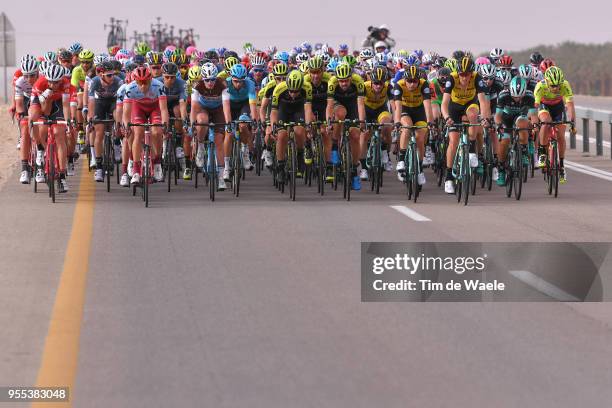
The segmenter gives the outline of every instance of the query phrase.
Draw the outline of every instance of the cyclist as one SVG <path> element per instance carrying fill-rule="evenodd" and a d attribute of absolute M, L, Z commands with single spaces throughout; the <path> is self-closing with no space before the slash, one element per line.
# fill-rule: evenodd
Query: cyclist
<path fill-rule="evenodd" d="M 499 95 L 498 101 L 496 109 L 495 122 L 498 127 L 498 132 L 500 140 L 498 151 L 498 157 L 501 163 L 505 162 L 508 149 L 510 145 L 511 133 L 511 129 L 514 127 L 525 129 L 531 129 L 529 120 L 530 116 L 533 122 L 536 116 L 535 101 L 533 93 L 527 89 L 527 83 L 524 78 L 517 76 L 512 79 L 508 90 L 502 91 Z M 530 131 L 528 130 L 523 130 L 519 132 L 519 142 L 521 146 L 523 162 L 524 167 L 529 165 L 528 152 L 527 147 Z M 498 172 L 497 185 L 504 186 L 506 179 L 504 166 L 500 166 Z"/>
<path fill-rule="evenodd" d="M 159 81 L 163 81 L 162 72 L 163 56 L 161 53 L 153 51 L 149 51 L 146 56 L 146 61 L 151 71 L 153 78 Z"/>
<path fill-rule="evenodd" d="M 429 84 L 426 79 L 420 78 L 420 71 L 418 65 L 410 65 L 404 71 L 402 79 L 397 82 L 393 90 L 394 108 L 394 119 L 396 127 L 403 126 L 427 126 L 433 119 L 431 104 L 431 92 Z M 408 129 L 402 129 L 399 142 L 399 155 L 396 167 L 398 174 L 398 179 L 403 182 L 405 178 L 405 158 L 410 134 Z M 419 161 L 419 168 L 418 181 L 419 185 L 424 185 L 426 181 L 425 176 L 422 170 L 423 166 L 423 159 L 425 151 L 425 140 L 427 133 L 427 127 L 415 130 Z"/>
<path fill-rule="evenodd" d="M 534 91 L 535 99 L 535 106 L 539 108 L 538 117 L 540 122 L 544 122 L 540 130 L 540 139 L 538 167 L 545 167 L 548 148 L 548 140 L 551 129 L 547 122 L 551 122 L 564 121 L 566 117 L 573 124 L 575 120 L 575 109 L 573 99 L 573 93 L 570 84 L 565 78 L 562 70 L 555 66 L 551 66 L 546 71 L 544 75 L 544 80 L 539 82 Z M 559 158 L 560 171 L 559 182 L 563 184 L 567 181 L 566 173 L 564 168 L 565 142 L 565 125 L 557 125 L 558 134 Z"/>
<path fill-rule="evenodd" d="M 270 122 L 273 129 L 279 121 L 283 123 L 295 122 L 308 123 L 312 121 L 313 115 L 311 107 L 312 99 L 312 88 L 310 83 L 304 81 L 302 73 L 298 70 L 294 70 L 289 73 L 286 80 L 277 85 L 274 90 L 272 98 L 272 109 L 270 115 Z M 288 138 L 288 132 L 284 129 L 280 129 L 277 134 L 276 153 L 279 168 L 278 177 L 279 182 L 284 182 L 284 173 L 287 157 L 286 157 Z M 304 148 L 306 132 L 304 126 L 296 126 L 294 129 L 297 151 L 298 173 L 303 172 L 304 156 Z"/>
<path fill-rule="evenodd" d="M 175 118 L 174 125 L 178 139 L 181 140 L 184 133 L 183 123 L 187 122 L 187 106 L 186 102 L 187 98 L 185 81 L 180 77 L 177 65 L 171 62 L 163 63 L 162 69 L 164 89 L 169 116 Z M 176 159 L 181 159 L 185 157 L 185 153 L 183 149 L 180 145 L 182 143 L 178 143 L 175 149 Z M 187 180 L 191 179 L 191 167 L 189 164 L 184 171 L 183 178 Z"/>
<path fill-rule="evenodd" d="M 226 89 L 223 90 L 222 97 L 224 108 L 225 120 L 227 124 L 225 144 L 225 164 L 223 176 L 226 181 L 230 181 L 230 156 L 232 145 L 232 134 L 233 129 L 231 122 L 235 120 L 246 119 L 256 120 L 258 118 L 256 107 L 257 96 L 255 92 L 255 85 L 253 81 L 247 78 L 247 71 L 243 64 L 235 64 L 230 71 L 230 77 L 226 79 Z M 243 163 L 245 170 L 252 170 L 253 165 L 250 159 L 248 146 L 252 146 L 252 134 L 249 127 L 246 123 L 239 124 L 240 138 L 242 145 Z"/>
<path fill-rule="evenodd" d="M 341 62 L 336 68 L 334 76 L 328 82 L 326 117 L 340 121 L 349 120 L 361 122 L 359 127 L 354 124 L 349 125 L 349 134 L 352 157 L 352 184 L 351 188 L 357 191 L 361 189 L 361 182 L 357 172 L 357 167 L 360 155 L 359 144 L 360 131 L 364 129 L 365 115 L 365 86 L 362 78 L 358 75 L 353 73 L 349 64 Z M 327 128 L 328 132 L 324 139 L 324 146 L 328 167 L 338 163 L 337 143 L 340 138 L 344 124 L 335 124 Z M 332 151 L 332 141 L 335 141 L 336 149 Z M 333 174 L 330 170 L 327 174 Z"/>
<path fill-rule="evenodd" d="M 221 159 L 224 157 L 224 145 L 223 124 L 225 116 L 222 100 L 222 94 L 226 87 L 226 82 L 218 77 L 218 70 L 214 63 L 205 63 L 201 69 L 201 80 L 193 84 L 191 97 L 192 101 L 191 105 L 192 107 L 190 119 L 192 123 L 215 123 L 215 135 L 216 155 L 218 159 L 219 172 L 218 175 L 218 189 L 222 191 L 226 188 L 225 182 L 221 168 L 223 163 Z M 203 126 L 197 127 L 197 135 L 198 147 L 196 157 L 196 166 L 200 167 L 204 167 L 205 147 L 203 142 L 205 137 L 208 133 L 208 128 Z"/>
<path fill-rule="evenodd" d="M 78 59 L 81 63 L 72 70 L 71 83 L 77 90 L 77 106 L 72 111 L 72 116 L 76 118 L 77 122 L 78 142 L 81 146 L 84 142 L 84 138 L 85 134 L 83 126 L 83 121 L 84 119 L 82 111 L 85 105 L 83 99 L 84 86 L 88 75 L 92 67 L 94 57 L 94 53 L 90 49 L 85 49 L 78 53 Z"/>
<path fill-rule="evenodd" d="M 485 86 L 484 88 L 484 92 L 489 102 L 491 112 L 495 112 L 499 96 L 505 88 L 503 83 L 497 76 L 498 69 L 494 65 L 489 63 L 487 64 L 483 64 L 478 67 L 478 71 L 483 80 Z M 492 172 L 492 179 L 497 181 L 498 173 L 497 163 L 498 153 L 498 138 L 493 127 L 490 131 L 490 141 L 492 149 L 494 165 Z"/>
<path fill-rule="evenodd" d="M 449 141 L 447 152 L 447 173 L 445 181 L 445 193 L 454 194 L 454 182 L 452 171 L 454 158 L 459 142 L 459 130 L 452 125 L 461 124 L 466 120 L 473 125 L 478 124 L 478 116 L 482 109 L 483 124 L 490 123 L 490 107 L 485 94 L 484 82 L 480 76 L 475 70 L 475 64 L 471 57 L 465 55 L 457 66 L 457 72 L 452 72 L 445 85 L 445 91 L 442 104 L 442 113 L 445 121 L 450 128 L 448 133 Z M 479 161 L 476 151 L 480 152 L 482 145 L 482 134 L 474 127 L 470 127 L 468 131 L 469 137 L 469 163 L 471 167 L 479 167 Z M 478 151 L 476 147 L 477 138 L 481 136 Z"/>
<path fill-rule="evenodd" d="M 272 98 L 275 87 L 279 84 L 285 81 L 288 73 L 288 66 L 283 62 L 278 62 L 273 66 L 271 75 L 273 79 L 268 81 L 265 86 L 261 88 L 258 94 L 258 100 L 260 101 L 259 116 L 262 120 L 269 118 L 271 107 L 270 103 Z M 272 136 L 272 126 L 267 126 L 266 128 L 264 140 L 266 147 L 262 155 L 266 166 L 270 168 L 273 164 L 272 144 L 270 139 Z"/>
<path fill-rule="evenodd" d="M 118 89 L 124 83 L 115 74 L 114 67 L 110 61 L 106 61 L 101 64 L 100 74 L 93 79 L 89 87 L 88 102 L 88 121 L 110 119 L 114 118 Z M 95 157 L 96 165 L 96 170 L 94 174 L 94 181 L 99 182 L 104 182 L 104 174 L 102 164 L 102 157 L 104 138 L 105 125 L 101 123 L 99 124 L 94 124 L 95 138 L 94 142 L 96 155 Z M 118 140 L 114 140 L 114 149 L 118 150 L 114 155 L 120 157 L 120 146 Z M 115 118 L 118 123 L 119 118 Z"/>
<path fill-rule="evenodd" d="M 146 67 L 138 67 L 132 72 L 133 82 L 128 85 L 125 96 L 123 118 L 124 125 L 127 129 L 129 123 L 142 124 L 148 122 L 152 124 L 168 124 L 169 116 L 163 84 L 153 79 L 150 69 Z M 144 127 L 134 127 L 133 131 L 132 156 L 134 160 L 134 166 L 131 184 L 139 183 L 142 166 L 140 159 L 144 137 Z M 163 173 L 160 160 L 163 130 L 159 127 L 152 127 L 151 132 L 152 159 L 154 166 L 154 180 L 163 181 Z"/>
<path fill-rule="evenodd" d="M 43 116 L 50 120 L 70 120 L 70 116 L 69 101 L 74 89 L 71 89 L 70 81 L 65 78 L 63 66 L 53 65 L 46 69 L 43 76 L 39 77 L 33 86 L 31 102 L 29 112 L 29 116 L 32 121 L 36 121 Z M 67 192 L 69 188 L 66 178 L 67 158 L 68 154 L 67 145 L 67 134 L 65 125 L 58 125 L 54 127 L 54 135 L 57 148 L 58 166 L 58 170 L 60 181 L 58 192 L 63 193 Z M 41 140 L 47 137 L 47 125 L 42 125 L 39 129 Z"/>
<path fill-rule="evenodd" d="M 389 109 L 389 102 L 392 98 L 392 90 L 387 77 L 387 71 L 385 67 L 380 66 L 376 66 L 370 74 L 370 79 L 364 83 L 365 93 L 364 103 L 367 123 L 390 124 L 392 121 L 392 116 Z M 386 126 L 381 129 L 381 162 L 384 167 L 385 171 L 391 171 L 392 167 L 389 157 L 388 150 L 391 143 L 391 126 Z M 360 143 L 361 152 L 360 159 L 361 164 L 360 179 L 364 180 L 368 180 L 368 172 L 366 162 L 369 141 L 371 137 L 371 132 L 367 132 L 362 133 Z"/>
<path fill-rule="evenodd" d="M 313 120 L 319 121 L 323 122 L 326 118 L 327 94 L 328 83 L 331 78 L 330 74 L 324 71 L 324 58 L 320 55 L 315 55 L 308 60 L 308 72 L 304 77 L 304 81 L 310 84 L 312 89 L 312 98 L 311 107 L 313 114 Z M 306 164 L 310 164 L 311 159 L 310 154 L 311 150 L 307 148 L 305 152 L 306 155 L 305 160 Z M 325 124 L 320 124 L 319 129 L 321 135 L 325 135 L 326 129 Z"/>
<path fill-rule="evenodd" d="M 28 111 L 32 94 L 32 89 L 39 76 L 38 63 L 35 59 L 24 59 L 20 66 L 21 74 L 15 82 L 14 91 L 14 98 L 17 117 L 19 121 L 21 140 L 20 154 L 22 169 L 19 181 L 23 184 L 30 184 L 31 170 L 29 164 L 29 157 L 31 150 L 31 142 L 34 141 L 37 146 L 37 150 L 36 163 L 38 167 L 36 176 L 36 181 L 40 183 L 44 182 L 44 173 L 42 169 L 43 161 L 43 144 L 38 132 L 37 128 L 33 128 L 33 133 L 31 136 L 27 120 Z"/>

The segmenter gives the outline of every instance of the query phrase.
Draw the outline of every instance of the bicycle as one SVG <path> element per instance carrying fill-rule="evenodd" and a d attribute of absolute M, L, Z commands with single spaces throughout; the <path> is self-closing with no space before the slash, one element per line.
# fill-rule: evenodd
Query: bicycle
<path fill-rule="evenodd" d="M 128 127 L 143 127 L 144 129 L 143 147 L 141 155 L 141 176 L 140 187 L 142 187 L 142 197 L 146 207 L 148 208 L 149 204 L 150 185 L 153 181 L 152 173 L 153 171 L 153 162 L 151 156 L 151 127 L 163 127 L 163 124 L 154 124 L 148 123 L 140 124 L 128 123 Z M 135 183 L 132 188 L 132 195 L 135 196 L 137 186 Z"/>
<path fill-rule="evenodd" d="M 110 192 L 110 179 L 114 171 L 115 166 L 114 149 L 113 141 L 115 133 L 115 126 L 114 128 L 115 120 L 113 119 L 95 119 L 90 122 L 90 125 L 103 124 L 104 126 L 103 152 L 102 161 L 103 169 L 107 192 Z M 109 124 L 113 124 L 112 130 L 109 131 Z M 117 175 L 118 177 L 118 170 Z"/>
<path fill-rule="evenodd" d="M 369 129 L 373 129 L 374 132 L 369 142 L 368 149 L 366 156 L 366 165 L 368 168 L 370 176 L 371 191 L 375 191 L 375 193 L 379 195 L 382 184 L 384 169 L 382 163 L 382 146 L 381 129 L 387 126 L 393 126 L 393 123 L 367 123 L 366 125 Z"/>
<path fill-rule="evenodd" d="M 494 158 L 491 140 L 492 135 L 490 130 L 486 127 L 484 130 L 484 139 L 482 155 L 483 157 L 483 174 L 480 180 L 481 182 L 481 189 L 485 188 L 485 184 L 488 191 L 491 191 L 493 182 L 493 169 L 495 166 Z"/>
<path fill-rule="evenodd" d="M 176 131 L 175 124 L 176 118 L 169 118 L 169 128 L 166 133 L 166 137 L 163 143 L 162 164 L 164 178 L 167 183 L 167 191 L 170 192 L 171 188 L 172 180 L 174 180 L 174 185 L 177 185 L 180 172 L 180 163 L 176 156 L 176 148 L 177 144 L 176 141 L 178 137 Z"/>
<path fill-rule="evenodd" d="M 208 135 L 204 143 L 205 148 L 204 155 L 205 170 L 203 170 L 203 174 L 205 175 L 209 189 L 209 194 L 211 201 L 215 202 L 215 195 L 218 188 L 218 163 L 215 142 L 215 126 L 223 126 L 226 124 L 204 123 L 198 123 L 196 122 L 192 124 L 193 129 L 199 126 L 208 126 Z M 196 184 L 197 182 L 197 173 L 196 175 Z"/>
<path fill-rule="evenodd" d="M 433 129 L 433 134 L 431 137 L 434 141 L 434 172 L 437 177 L 437 184 L 439 188 L 442 184 L 446 170 L 446 154 L 448 143 L 448 135 L 444 130 L 446 125 L 442 121 L 441 117 Z"/>
<path fill-rule="evenodd" d="M 319 126 L 326 124 L 322 121 L 310 121 L 312 137 L 312 148 L 314 175 L 317 179 L 317 184 L 318 192 L 322 197 L 324 194 L 325 185 L 326 179 L 326 162 L 323 141 Z"/>
<path fill-rule="evenodd" d="M 418 153 L 416 137 L 416 130 L 427 128 L 427 126 L 400 126 L 399 129 L 407 129 L 409 132 L 409 140 L 404 160 L 405 164 L 405 172 L 404 183 L 406 183 L 408 199 L 413 200 L 416 204 L 420 190 L 420 186 L 418 183 L 418 177 L 421 171 L 419 153 Z"/>
<path fill-rule="evenodd" d="M 455 192 L 457 196 L 457 203 L 464 201 L 464 205 L 468 204 L 473 170 L 469 164 L 469 143 L 468 131 L 469 127 L 477 127 L 482 125 L 480 124 L 462 123 L 447 127 L 447 137 L 451 129 L 461 129 L 459 142 L 453 161 L 452 172 L 455 182 L 456 187 Z"/>
<path fill-rule="evenodd" d="M 350 133 L 351 125 L 358 125 L 366 122 L 363 121 L 346 119 L 342 120 L 333 120 L 329 119 L 327 123 L 330 125 L 337 124 L 343 124 L 343 130 L 341 138 L 340 151 L 340 170 L 338 171 L 336 163 L 334 166 L 334 188 L 337 189 L 337 181 L 339 176 L 341 176 L 343 181 L 343 198 L 350 202 L 350 198 L 352 186 L 351 187 L 353 172 L 353 164 L 350 139 Z"/>
<path fill-rule="evenodd" d="M 239 125 L 242 124 L 246 124 L 251 125 L 253 122 L 249 119 L 240 119 L 232 121 L 233 134 L 230 160 L 231 170 L 231 179 L 233 192 L 238 198 L 240 189 L 240 180 L 245 178 L 246 174 L 246 171 L 243 164 Z"/>
<path fill-rule="evenodd" d="M 277 133 L 280 129 L 285 129 L 288 133 L 286 164 L 285 169 L 279 169 L 280 171 L 284 171 L 284 176 L 280 181 L 280 188 L 282 194 L 286 183 L 289 187 L 289 196 L 292 201 L 296 201 L 296 195 L 297 175 L 298 169 L 297 150 L 294 127 L 299 126 L 304 126 L 304 122 L 292 122 L 286 123 L 278 122 L 275 126 L 274 132 Z"/>
<path fill-rule="evenodd" d="M 505 185 L 507 198 L 511 197 L 513 189 L 516 200 L 520 200 L 522 192 L 522 185 L 528 172 L 528 165 L 523 165 L 523 156 L 522 147 L 519 141 L 519 132 L 524 131 L 531 131 L 532 127 L 527 128 L 516 128 L 506 129 L 512 131 L 511 136 L 510 148 L 506 160 L 504 164 L 506 176 Z"/>
<path fill-rule="evenodd" d="M 44 166 L 46 182 L 49 190 L 49 196 L 54 204 L 56 200 L 55 182 L 60 183 L 58 168 L 59 168 L 59 160 L 54 130 L 57 125 L 67 126 L 68 122 L 65 120 L 50 120 L 46 119 L 32 122 L 32 125 L 38 126 L 43 125 L 47 125 L 47 136 L 45 153 L 44 158 Z"/>
<path fill-rule="evenodd" d="M 261 123 L 259 120 L 256 125 L 255 131 L 254 144 L 254 148 L 255 168 L 257 176 L 261 176 L 261 171 L 263 167 L 263 160 L 262 156 L 264 148 L 263 128 Z"/>
<path fill-rule="evenodd" d="M 565 125 L 569 124 L 573 126 L 573 122 L 569 121 L 554 121 L 550 122 L 541 122 L 535 126 L 540 127 L 543 125 L 547 125 L 551 127 L 549 138 L 548 148 L 545 167 L 542 170 L 544 175 L 544 179 L 547 184 L 546 186 L 549 195 L 554 194 L 554 198 L 558 197 L 559 178 L 560 168 L 559 163 L 558 140 L 558 125 Z"/>

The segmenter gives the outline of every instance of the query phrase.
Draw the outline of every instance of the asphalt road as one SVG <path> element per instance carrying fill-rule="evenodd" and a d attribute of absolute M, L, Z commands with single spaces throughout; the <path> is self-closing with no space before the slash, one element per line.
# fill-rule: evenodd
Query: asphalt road
<path fill-rule="evenodd" d="M 44 192 L 34 195 L 30 187 L 9 182 L 0 193 L 0 248 L 1 348 L 0 385 L 70 384 L 73 407 L 404 407 L 408 406 L 541 407 L 602 407 L 612 399 L 612 311 L 608 304 L 528 303 L 361 303 L 360 298 L 360 242 L 365 241 L 607 241 L 612 239 L 612 181 L 571 170 L 558 199 L 547 196 L 540 176 L 528 181 L 521 202 L 506 198 L 500 189 L 478 192 L 466 208 L 431 184 L 425 186 L 418 204 L 407 202 L 401 184 L 389 175 L 380 197 L 367 190 L 356 193 L 348 204 L 337 191 L 320 198 L 315 188 L 299 187 L 296 203 L 272 188 L 270 177 L 248 174 L 239 199 L 224 191 L 213 204 L 206 191 L 183 181 L 169 194 L 162 185 L 153 185 L 150 208 L 145 209 L 142 200 L 114 184 L 109 194 L 86 173 L 71 179 L 72 190 L 52 205 Z M 430 221 L 416 221 L 390 207 L 405 206 Z"/>

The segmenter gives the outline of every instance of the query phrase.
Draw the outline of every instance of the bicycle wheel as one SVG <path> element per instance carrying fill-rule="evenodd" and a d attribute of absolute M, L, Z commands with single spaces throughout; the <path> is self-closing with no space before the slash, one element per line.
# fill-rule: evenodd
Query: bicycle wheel
<path fill-rule="evenodd" d="M 53 203 L 55 203 L 56 194 L 55 189 L 56 170 L 55 165 L 55 144 L 49 144 L 47 147 L 48 151 L 47 156 L 48 163 L 48 167 L 49 171 L 47 177 L 47 181 L 49 189 L 49 195 Z"/>
<path fill-rule="evenodd" d="M 289 195 L 291 200 L 295 202 L 296 196 L 297 170 L 297 156 L 295 144 L 294 140 L 291 138 L 288 142 L 288 157 L 287 155 L 289 190 Z"/>
<path fill-rule="evenodd" d="M 558 144 L 554 143 L 552 149 L 553 153 L 553 164 L 552 181 L 552 185 L 555 199 L 558 195 L 559 181 L 559 175 L 560 171 L 559 166 L 557 145 Z"/>
<path fill-rule="evenodd" d="M 514 167 L 515 159 L 515 151 L 512 146 L 508 153 L 507 163 L 506 170 L 506 181 L 505 185 L 506 195 L 508 198 L 511 197 L 514 183 L 515 171 Z"/>
<path fill-rule="evenodd" d="M 233 158 L 233 168 L 232 166 L 233 174 L 233 190 L 236 197 L 239 197 L 240 182 L 242 175 L 242 168 L 241 157 L 242 159 L 240 141 L 234 141 Z"/>
<path fill-rule="evenodd" d="M 513 179 L 514 183 L 514 193 L 516 200 L 520 200 L 522 192 L 522 186 L 526 172 L 524 169 L 522 161 L 523 160 L 522 155 L 522 151 L 521 146 L 517 144 L 516 148 L 516 152 L 514 160 L 514 175 Z"/>
<path fill-rule="evenodd" d="M 372 170 L 372 175 L 375 192 L 377 194 L 381 193 L 380 192 L 382 172 L 382 162 L 380 141 L 378 140 L 375 145 L 374 150 L 374 157 L 373 162 L 374 164 Z"/>
<path fill-rule="evenodd" d="M 471 175 L 470 179 L 471 195 L 475 195 L 476 194 L 476 190 L 477 182 L 479 177 L 484 178 L 484 168 L 483 170 L 483 175 L 481 176 L 479 176 L 477 172 L 473 172 Z"/>
<path fill-rule="evenodd" d="M 110 187 L 111 169 L 113 166 L 111 160 L 112 151 L 113 147 L 110 141 L 110 135 L 106 131 L 104 137 L 103 143 L 104 142 L 103 167 L 104 177 L 106 182 L 106 186 L 107 192 L 110 192 Z"/>
<path fill-rule="evenodd" d="M 350 142 L 348 139 L 345 144 L 345 153 L 344 155 L 346 159 L 344 163 L 344 168 L 343 170 L 345 174 L 344 178 L 346 190 L 346 197 L 347 201 L 350 201 L 351 190 L 352 184 L 352 176 L 353 178 L 352 169 L 352 159 Z"/>
<path fill-rule="evenodd" d="M 420 191 L 420 186 L 418 183 L 418 177 L 421 170 L 419 167 L 419 158 L 417 149 L 416 145 L 417 144 L 413 145 L 412 166 L 413 171 L 412 180 L 413 200 L 416 204 Z"/>
<path fill-rule="evenodd" d="M 405 165 L 404 182 L 406 185 L 406 189 L 408 200 L 412 200 L 413 193 L 412 172 L 413 172 L 412 165 L 413 160 L 412 159 L 413 150 L 410 144 L 406 152 L 405 161 L 404 159 Z"/>
<path fill-rule="evenodd" d="M 259 129 L 256 133 L 255 139 L 254 154 L 256 162 L 255 165 L 256 170 L 256 174 L 257 176 L 261 176 L 262 163 L 263 143 L 261 139 L 261 132 Z"/>
<path fill-rule="evenodd" d="M 218 179 L 217 172 L 217 165 L 216 156 L 214 150 L 215 149 L 214 144 L 210 143 L 209 146 L 209 150 L 211 151 L 210 158 L 210 162 L 208 166 L 209 168 L 207 173 L 209 174 L 209 193 L 211 201 L 215 202 L 215 195 L 217 188 Z"/>
<path fill-rule="evenodd" d="M 151 167 L 150 159 L 150 155 L 149 146 L 145 146 L 144 155 L 144 160 L 142 165 L 144 174 L 143 181 L 143 198 L 145 203 L 145 207 L 149 207 L 149 200 L 150 178 L 150 165 Z"/>
<path fill-rule="evenodd" d="M 464 205 L 467 205 L 469 200 L 470 189 L 471 169 L 469 162 L 469 148 L 467 144 L 463 146 L 463 175 L 462 179 L 463 189 L 463 195 Z"/>
<path fill-rule="evenodd" d="M 318 176 L 319 192 L 323 197 L 325 188 L 326 176 L 326 162 L 322 142 L 321 138 L 318 135 L 317 140 L 317 146 L 318 168 Z"/>

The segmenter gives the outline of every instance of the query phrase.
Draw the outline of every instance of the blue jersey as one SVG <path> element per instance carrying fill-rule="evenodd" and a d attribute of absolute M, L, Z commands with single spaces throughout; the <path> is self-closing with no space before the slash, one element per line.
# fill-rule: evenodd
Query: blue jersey
<path fill-rule="evenodd" d="M 180 101 L 186 101 L 187 97 L 186 96 L 186 84 L 184 80 L 180 78 L 176 78 L 172 86 L 168 87 L 169 86 L 164 85 L 164 91 L 166 95 L 167 99 L 169 103 L 174 103 Z"/>
<path fill-rule="evenodd" d="M 243 86 L 239 89 L 234 88 L 231 77 L 226 79 L 226 84 L 227 88 L 223 92 L 223 99 L 225 100 L 229 99 L 231 103 L 242 103 L 247 101 L 247 99 L 249 103 L 255 103 L 257 98 L 256 91 L 255 83 L 251 79 L 247 78 L 244 81 Z"/>
<path fill-rule="evenodd" d="M 123 83 L 121 79 L 117 76 L 113 77 L 113 82 L 108 85 L 102 81 L 101 77 L 97 76 L 92 79 L 89 85 L 88 92 L 89 97 L 97 99 L 115 99 L 117 96 L 117 92 Z"/>

